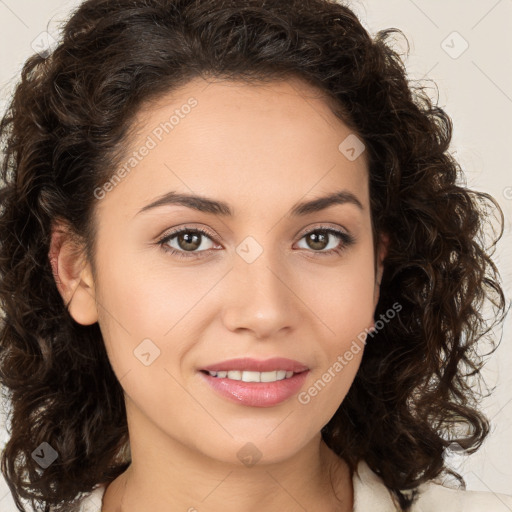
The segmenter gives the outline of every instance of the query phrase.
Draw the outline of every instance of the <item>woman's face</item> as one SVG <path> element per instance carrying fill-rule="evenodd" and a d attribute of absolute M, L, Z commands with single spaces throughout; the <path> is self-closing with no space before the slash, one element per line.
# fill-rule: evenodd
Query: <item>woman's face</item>
<path fill-rule="evenodd" d="M 239 463 L 247 455 L 267 463 L 289 458 L 314 438 L 333 415 L 348 392 L 364 352 L 354 350 L 354 342 L 371 326 L 378 295 L 374 266 L 366 156 L 359 140 L 336 118 L 314 90 L 296 80 L 256 86 L 224 81 L 210 83 L 197 79 L 148 107 L 139 116 L 140 130 L 126 157 L 127 167 L 96 193 L 98 231 L 94 290 L 98 319 L 113 369 L 125 392 L 131 440 L 148 450 L 162 450 L 161 440 L 221 461 Z M 309 370 L 287 382 L 248 385 L 234 379 L 207 377 L 204 368 L 227 360 L 244 357 L 262 361 L 278 357 L 299 362 Z M 172 192 L 221 202 L 231 215 L 209 203 L 161 201 L 158 206 L 147 206 Z M 326 208 L 296 208 L 300 204 L 338 193 L 349 200 L 325 203 Z M 184 229 L 203 229 L 208 235 L 186 232 L 159 243 L 169 232 Z M 340 231 L 342 236 L 319 228 Z"/>

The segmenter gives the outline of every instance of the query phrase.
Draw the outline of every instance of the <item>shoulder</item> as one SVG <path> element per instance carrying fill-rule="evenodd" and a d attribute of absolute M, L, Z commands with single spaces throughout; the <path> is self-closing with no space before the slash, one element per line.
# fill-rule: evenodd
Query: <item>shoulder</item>
<path fill-rule="evenodd" d="M 496 493 L 484 491 L 476 491 L 456 489 L 449 488 L 437 483 L 430 482 L 422 485 L 418 488 L 419 496 L 413 507 L 413 512 L 436 512 L 448 508 L 454 512 L 480 512 L 485 510 L 485 512 L 512 512 L 512 496 Z"/>
<path fill-rule="evenodd" d="M 432 481 L 418 486 L 418 495 L 409 512 L 443 512 L 448 510 L 452 512 L 512 512 L 512 496 L 490 492 L 461 490 L 462 489 L 453 489 Z M 360 461 L 353 477 L 354 501 L 354 512 L 365 512 L 369 510 L 376 512 L 398 512 L 399 508 L 391 493 L 377 474 L 371 470 L 365 461 Z"/>
<path fill-rule="evenodd" d="M 99 484 L 90 492 L 85 494 L 80 501 L 80 505 L 77 512 L 101 512 L 102 506 L 102 501 L 106 488 L 106 484 Z"/>

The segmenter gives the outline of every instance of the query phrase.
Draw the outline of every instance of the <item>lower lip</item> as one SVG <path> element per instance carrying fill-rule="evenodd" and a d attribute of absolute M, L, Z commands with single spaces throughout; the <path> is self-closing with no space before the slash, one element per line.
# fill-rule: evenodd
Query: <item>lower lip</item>
<path fill-rule="evenodd" d="M 259 407 L 269 407 L 274 406 L 288 399 L 297 393 L 303 385 L 308 374 L 309 374 L 309 369 L 300 373 L 294 374 L 292 377 L 278 381 L 261 383 L 257 382 L 248 382 L 238 381 L 226 378 L 213 377 L 201 371 L 201 375 L 210 386 L 221 395 L 232 401 L 246 406 Z"/>

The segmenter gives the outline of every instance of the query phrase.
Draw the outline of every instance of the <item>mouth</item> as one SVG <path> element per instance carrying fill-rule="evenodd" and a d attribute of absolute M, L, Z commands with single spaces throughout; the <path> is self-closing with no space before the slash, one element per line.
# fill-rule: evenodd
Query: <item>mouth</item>
<path fill-rule="evenodd" d="M 281 357 L 276 357 L 264 360 L 255 359 L 250 357 L 242 357 L 218 362 L 200 369 L 209 372 L 235 372 L 237 371 L 248 374 L 255 373 L 262 374 L 268 374 L 275 372 L 286 373 L 280 378 L 285 378 L 288 372 L 299 373 L 310 368 L 306 365 L 298 361 Z M 270 374 L 263 377 L 271 377 Z"/>
<path fill-rule="evenodd" d="M 242 406 L 251 407 L 271 407 L 279 405 L 289 400 L 303 388 L 310 369 L 298 372 L 279 370 L 268 372 L 240 371 L 241 370 L 210 371 L 202 370 L 198 372 L 202 379 L 207 384 L 207 389 L 213 391 L 215 395 Z"/>
<path fill-rule="evenodd" d="M 207 374 L 212 377 L 221 379 L 225 378 L 227 379 L 249 383 L 251 382 L 262 383 L 275 382 L 291 378 L 295 375 L 303 372 L 296 372 L 284 370 L 280 370 L 263 372 L 245 370 L 213 371 L 201 370 L 202 373 Z"/>

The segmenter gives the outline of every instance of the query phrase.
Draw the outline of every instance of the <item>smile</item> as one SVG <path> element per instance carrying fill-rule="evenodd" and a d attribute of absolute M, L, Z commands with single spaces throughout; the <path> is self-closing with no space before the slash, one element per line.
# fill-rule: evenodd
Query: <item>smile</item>
<path fill-rule="evenodd" d="M 215 394 L 240 405 L 254 407 L 271 407 L 281 404 L 295 395 L 301 390 L 310 371 L 306 370 L 296 373 L 290 370 L 281 370 L 265 372 L 247 371 L 236 370 L 232 371 L 203 371 L 198 372 L 208 386 Z"/>
<path fill-rule="evenodd" d="M 220 378 L 227 378 L 233 380 L 247 382 L 273 382 L 278 381 L 292 377 L 294 373 L 293 371 L 280 370 L 267 372 L 247 371 L 232 370 L 230 371 L 210 371 L 208 372 L 210 376 Z"/>

